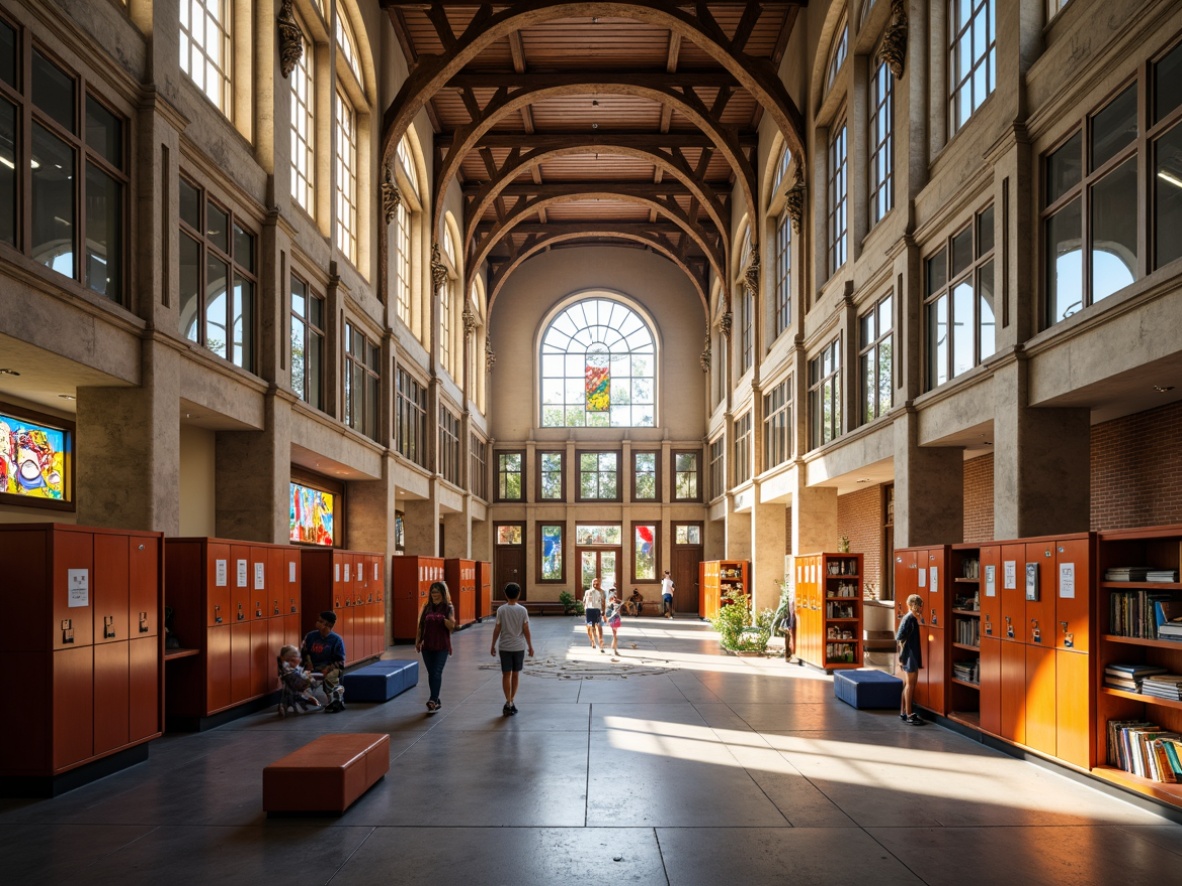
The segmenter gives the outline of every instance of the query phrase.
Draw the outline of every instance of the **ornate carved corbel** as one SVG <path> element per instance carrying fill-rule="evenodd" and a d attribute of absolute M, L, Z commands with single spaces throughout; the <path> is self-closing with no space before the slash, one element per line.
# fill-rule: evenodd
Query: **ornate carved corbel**
<path fill-rule="evenodd" d="M 391 224 L 394 219 L 402 198 L 400 191 L 395 183 L 391 165 L 387 163 L 385 167 L 384 176 L 380 186 L 382 208 L 386 223 Z"/>
<path fill-rule="evenodd" d="M 710 335 L 705 336 L 704 349 L 700 356 L 700 364 L 703 372 L 709 372 L 711 363 L 711 344 Z"/>
<path fill-rule="evenodd" d="M 895 78 L 899 79 L 903 76 L 907 45 L 909 24 L 906 8 L 905 0 L 891 0 L 891 17 L 884 34 L 883 40 L 877 55 L 878 60 L 886 63 Z"/>
<path fill-rule="evenodd" d="M 277 18 L 281 72 L 284 78 L 288 77 L 299 61 L 304 51 L 302 34 L 294 15 L 293 0 L 283 0 Z"/>
<path fill-rule="evenodd" d="M 448 276 L 448 270 L 441 260 L 439 243 L 435 243 L 432 247 L 431 260 L 431 268 L 434 291 L 437 293 L 447 280 Z"/>
<path fill-rule="evenodd" d="M 758 249 L 753 243 L 749 252 L 749 264 L 745 272 L 744 279 L 744 283 L 746 287 L 753 295 L 757 295 L 759 291 L 760 272 L 761 270 L 760 265 L 761 261 Z"/>
<path fill-rule="evenodd" d="M 470 307 L 465 306 L 462 316 L 465 334 L 472 334 L 475 330 L 477 326 L 475 314 Z"/>
<path fill-rule="evenodd" d="M 786 192 L 785 199 L 785 209 L 789 216 L 794 234 L 799 234 L 801 230 L 805 205 L 806 188 L 803 179 L 803 174 L 799 164 L 795 172 L 793 183 Z"/>
<path fill-rule="evenodd" d="M 486 368 L 490 374 L 496 361 L 496 355 L 491 345 L 491 341 L 486 338 L 485 345 L 485 350 Z"/>
<path fill-rule="evenodd" d="M 731 335 L 733 322 L 733 314 L 728 310 L 722 314 L 719 321 L 719 325 L 723 335 L 729 339 Z"/>

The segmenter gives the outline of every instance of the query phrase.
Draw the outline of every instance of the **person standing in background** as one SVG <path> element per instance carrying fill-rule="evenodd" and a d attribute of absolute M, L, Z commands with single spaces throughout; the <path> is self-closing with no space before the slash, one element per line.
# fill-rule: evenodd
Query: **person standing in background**
<path fill-rule="evenodd" d="M 429 713 L 434 713 L 441 708 L 440 694 L 442 675 L 448 657 L 452 652 L 450 637 L 456 625 L 454 609 L 446 583 L 437 580 L 430 585 L 428 601 L 424 605 L 419 616 L 415 647 L 422 654 L 427 675 L 430 694 L 427 707 Z"/>
<path fill-rule="evenodd" d="M 922 666 L 922 657 L 921 638 L 922 634 L 920 618 L 923 602 L 919 595 L 913 594 L 907 598 L 908 611 L 901 620 L 896 633 L 896 640 L 899 645 L 899 666 L 903 673 L 904 683 L 901 698 L 900 720 L 912 725 L 921 725 L 925 722 L 913 711 L 912 704 L 919 670 Z"/>
<path fill-rule="evenodd" d="M 674 583 L 670 575 L 669 570 L 665 570 L 663 578 L 661 582 L 662 606 L 662 614 L 667 618 L 673 618 L 673 596 L 675 588 Z"/>

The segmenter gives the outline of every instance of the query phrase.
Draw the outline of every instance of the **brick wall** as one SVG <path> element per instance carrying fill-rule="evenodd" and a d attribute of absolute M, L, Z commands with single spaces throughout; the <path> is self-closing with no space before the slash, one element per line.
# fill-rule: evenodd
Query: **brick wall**
<path fill-rule="evenodd" d="M 841 528 L 841 532 L 849 537 L 851 552 L 862 553 L 864 560 L 864 582 L 873 580 L 880 589 L 883 548 L 883 505 L 884 487 L 880 485 L 865 490 L 840 496 L 838 500 L 838 524 Z M 836 550 L 836 538 L 833 546 L 830 550 Z"/>
<path fill-rule="evenodd" d="M 1092 530 L 1142 527 L 1182 522 L 1182 418 L 1182 403 L 1176 403 L 1093 426 L 1091 432 L 1091 526 Z"/>
<path fill-rule="evenodd" d="M 990 541 L 994 536 L 994 456 L 990 454 L 965 461 L 963 477 L 964 536 L 963 541 L 967 543 Z"/>

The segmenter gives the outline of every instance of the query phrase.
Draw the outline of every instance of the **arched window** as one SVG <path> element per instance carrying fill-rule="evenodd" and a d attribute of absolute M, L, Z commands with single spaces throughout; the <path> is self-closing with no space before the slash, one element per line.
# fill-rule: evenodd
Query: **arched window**
<path fill-rule="evenodd" d="M 297 21 L 305 48 L 290 75 L 291 93 L 291 195 L 301 207 L 315 217 L 315 88 L 316 67 L 313 57 L 315 53 L 314 42 L 297 14 Z"/>
<path fill-rule="evenodd" d="M 540 361 L 541 426 L 546 427 L 654 427 L 656 401 L 655 336 L 648 323 L 621 301 L 602 294 L 584 298 L 567 306 L 552 319 L 542 335 Z"/>
<path fill-rule="evenodd" d="M 441 259 L 447 268 L 447 278 L 439 288 L 439 345 L 438 354 L 441 366 L 455 378 L 456 376 L 453 358 L 456 354 L 456 344 L 454 340 L 454 332 L 457 326 L 454 314 L 456 306 L 455 302 L 456 270 L 454 259 L 454 247 L 450 228 L 445 226 L 443 233 Z"/>
<path fill-rule="evenodd" d="M 404 136 L 400 141 L 397 150 L 397 170 L 396 175 L 401 196 L 396 212 L 395 237 L 395 270 L 396 308 L 399 319 L 418 336 L 420 332 L 414 321 L 413 298 L 412 256 L 414 249 L 414 217 L 421 206 L 417 176 L 408 138 Z"/>
<path fill-rule="evenodd" d="M 754 359 L 754 342 L 755 334 L 754 319 L 756 294 L 746 284 L 745 272 L 752 259 L 752 245 L 750 228 L 746 227 L 738 255 L 738 266 L 734 289 L 738 303 L 738 314 L 737 319 L 739 339 L 738 355 L 740 360 L 739 373 L 744 373 L 752 367 Z"/>
<path fill-rule="evenodd" d="M 343 256 L 364 274 L 369 271 L 369 215 L 368 179 L 369 169 L 370 97 L 365 71 L 369 68 L 363 62 L 355 26 L 350 19 L 344 3 L 336 2 L 333 31 L 336 45 L 336 81 L 334 119 L 334 244 Z"/>
<path fill-rule="evenodd" d="M 834 41 L 826 73 L 826 92 L 832 89 L 839 73 L 846 58 L 848 50 L 848 22 L 843 18 L 839 26 L 838 38 Z"/>

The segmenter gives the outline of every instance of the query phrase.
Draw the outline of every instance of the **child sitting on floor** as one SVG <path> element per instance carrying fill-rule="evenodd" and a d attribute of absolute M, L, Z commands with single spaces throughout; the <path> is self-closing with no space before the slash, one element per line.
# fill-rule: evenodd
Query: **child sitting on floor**
<path fill-rule="evenodd" d="M 301 709 L 312 707 L 320 707 L 320 703 L 312 692 L 312 688 L 317 685 L 314 675 L 301 666 L 299 649 L 291 645 L 285 645 L 281 649 L 277 658 L 278 672 L 283 694 L 279 707 L 282 716 L 290 706 L 294 711 L 297 705 Z"/>

